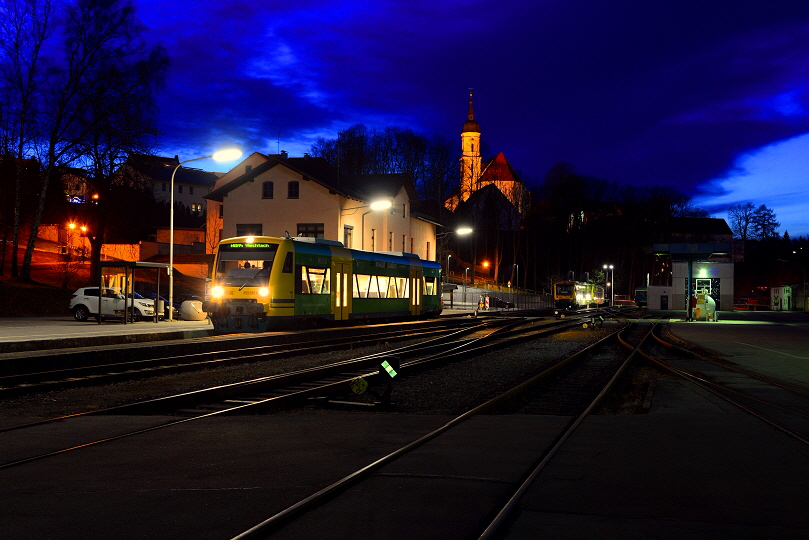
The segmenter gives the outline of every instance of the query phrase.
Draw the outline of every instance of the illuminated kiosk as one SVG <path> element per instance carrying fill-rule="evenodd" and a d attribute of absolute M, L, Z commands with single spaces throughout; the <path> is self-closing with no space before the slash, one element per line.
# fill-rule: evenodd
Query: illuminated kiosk
<path fill-rule="evenodd" d="M 658 257 L 671 259 L 671 281 L 669 285 L 649 285 L 647 295 L 648 309 L 665 310 L 669 309 L 686 311 L 686 321 L 693 321 L 697 291 L 703 292 L 712 298 L 716 310 L 733 305 L 734 283 L 734 264 L 731 257 L 732 245 L 729 241 L 720 243 L 687 243 L 653 244 L 649 252 Z"/>

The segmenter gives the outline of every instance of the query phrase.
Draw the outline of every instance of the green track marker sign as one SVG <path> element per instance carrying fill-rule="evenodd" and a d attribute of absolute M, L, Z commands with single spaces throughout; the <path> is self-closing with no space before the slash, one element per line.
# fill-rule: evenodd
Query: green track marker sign
<path fill-rule="evenodd" d="M 390 375 L 391 379 L 392 378 L 396 377 L 397 373 L 393 366 L 386 360 L 379 365 Z"/>

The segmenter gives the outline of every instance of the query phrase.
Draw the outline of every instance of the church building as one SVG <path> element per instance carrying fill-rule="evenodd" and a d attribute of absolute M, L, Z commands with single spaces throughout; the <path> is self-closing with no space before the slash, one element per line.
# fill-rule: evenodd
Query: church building
<path fill-rule="evenodd" d="M 461 134 L 462 146 L 462 155 L 460 159 L 460 185 L 445 202 L 445 207 L 454 212 L 460 204 L 468 200 L 473 194 L 490 185 L 494 185 L 516 209 L 519 214 L 523 214 L 527 210 L 526 206 L 528 191 L 502 152 L 484 163 L 482 160 L 480 142 L 481 135 L 479 123 L 474 119 L 473 97 L 470 91 L 468 115 Z"/>

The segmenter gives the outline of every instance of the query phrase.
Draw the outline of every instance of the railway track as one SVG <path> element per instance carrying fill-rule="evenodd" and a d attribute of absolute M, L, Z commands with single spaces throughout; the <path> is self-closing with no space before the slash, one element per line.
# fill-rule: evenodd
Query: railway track
<path fill-rule="evenodd" d="M 683 378 L 720 397 L 726 401 L 757 417 L 809 446 L 809 387 L 756 372 L 726 361 L 707 357 L 677 345 L 657 332 L 646 348 L 638 352 L 659 367 Z"/>
<path fill-rule="evenodd" d="M 259 414 L 313 397 L 339 396 L 349 392 L 353 382 L 362 376 L 371 383 L 381 377 L 378 367 L 381 361 L 394 356 L 400 360 L 399 368 L 412 372 L 473 354 L 481 354 L 576 325 L 576 321 L 559 323 L 554 322 L 541 326 L 521 319 L 498 319 L 480 322 L 475 326 L 457 330 L 453 333 L 433 338 L 422 343 L 398 348 L 393 351 L 335 363 L 325 366 L 219 386 L 120 406 L 97 411 L 91 411 L 0 429 L 0 433 L 31 428 L 45 424 L 90 416 L 107 415 L 158 415 L 153 425 L 127 432 L 114 426 L 109 435 L 93 441 L 73 441 L 62 448 L 10 461 L 0 465 L 0 469 L 18 465 L 106 442 L 217 415 L 240 414 Z M 166 415 L 173 415 L 181 417 L 167 420 Z M 476 337 L 469 333 L 483 334 Z"/>
<path fill-rule="evenodd" d="M 340 513 L 347 508 L 368 508 L 372 500 L 384 500 L 389 508 L 407 508 L 407 496 L 418 498 L 420 515 L 416 516 L 406 511 L 386 514 L 385 528 L 376 534 L 392 539 L 422 537 L 489 538 L 506 519 L 521 495 L 558 449 L 612 387 L 632 358 L 634 353 L 620 354 L 624 350 L 618 345 L 617 332 L 528 378 L 502 394 L 454 418 L 441 427 L 356 471 L 306 498 L 284 509 L 233 538 L 239 540 L 258 538 L 299 538 L 314 534 L 326 523 L 335 524 L 341 521 Z M 504 478 L 488 472 L 488 478 L 476 477 L 488 467 L 497 469 L 492 463 L 511 460 L 514 452 L 521 448 L 536 448 L 536 433 L 508 430 L 508 440 L 489 419 L 500 418 L 504 411 L 511 413 L 557 414 L 563 411 L 567 418 L 560 422 L 556 445 L 544 449 L 539 459 L 532 455 L 524 464 L 527 468 L 517 472 L 511 469 Z M 417 479 L 426 474 L 420 470 L 418 454 L 444 452 L 448 464 L 459 450 L 465 454 L 465 465 L 474 470 L 433 479 L 428 485 L 428 490 L 417 494 L 408 493 L 401 499 L 396 495 L 405 479 Z M 640 344 L 651 329 L 652 324 L 634 324 L 625 330 L 622 342 Z M 481 440 L 481 429 L 468 429 L 473 421 L 487 426 L 486 435 L 494 440 L 504 436 L 502 447 L 493 450 Z M 549 392 L 555 392 L 553 400 L 559 402 L 552 413 L 536 404 Z M 488 507 L 482 516 L 480 507 L 472 501 L 490 500 L 496 507 Z M 464 496 L 460 497 L 456 491 L 458 482 L 463 483 Z M 365 530 L 363 537 L 375 537 L 374 530 Z M 471 448 L 476 448 L 474 458 L 470 458 Z M 451 447 L 443 442 L 452 437 Z M 589 376 L 596 370 L 600 376 Z"/>
<path fill-rule="evenodd" d="M 279 334 L 269 337 L 235 337 L 206 338 L 170 343 L 152 344 L 124 347 L 117 346 L 90 350 L 46 351 L 34 356 L 27 354 L 6 355 L 1 361 L 5 375 L 0 376 L 0 399 L 36 392 L 137 380 L 142 378 L 168 374 L 175 374 L 307 354 L 314 354 L 361 347 L 380 342 L 393 342 L 413 338 L 440 336 L 461 328 L 469 328 L 484 320 L 457 319 L 442 321 L 428 325 L 381 325 L 368 332 L 359 335 L 353 330 Z"/>

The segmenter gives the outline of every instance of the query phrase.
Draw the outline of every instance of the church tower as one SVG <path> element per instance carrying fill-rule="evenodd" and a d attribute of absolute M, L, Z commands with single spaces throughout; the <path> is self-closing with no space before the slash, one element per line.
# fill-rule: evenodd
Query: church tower
<path fill-rule="evenodd" d="M 461 136 L 462 140 L 462 157 L 460 158 L 461 178 L 460 185 L 459 202 L 467 200 L 471 194 L 477 187 L 476 185 L 480 177 L 482 160 L 480 150 L 480 126 L 474 119 L 472 89 L 470 88 L 469 100 L 468 119 L 464 124 Z"/>

